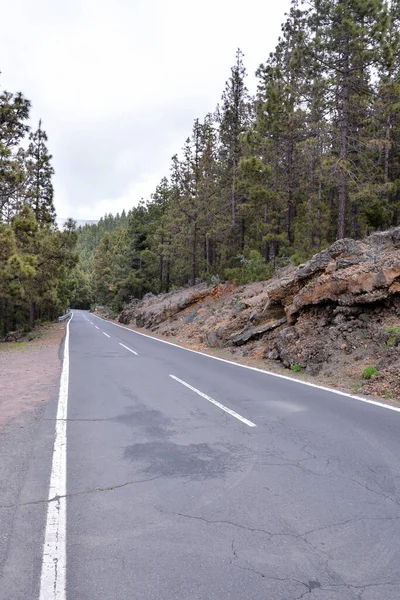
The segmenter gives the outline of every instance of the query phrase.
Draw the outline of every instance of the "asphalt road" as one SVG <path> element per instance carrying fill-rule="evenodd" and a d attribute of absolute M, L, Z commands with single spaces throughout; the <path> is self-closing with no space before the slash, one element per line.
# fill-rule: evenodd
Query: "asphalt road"
<path fill-rule="evenodd" d="M 299 600 L 400 600 L 400 413 L 333 393 L 224 362 L 146 337 L 101 320 L 84 311 L 76 311 L 69 327 L 69 380 L 67 434 L 66 533 L 66 594 L 47 594 L 44 600 Z M 39 598 L 46 512 L 55 500 L 47 501 L 57 399 L 46 408 L 21 494 L 0 507 L 0 520 L 13 510 L 13 529 L 3 562 L 0 596 L 1 600 L 30 600 Z"/>

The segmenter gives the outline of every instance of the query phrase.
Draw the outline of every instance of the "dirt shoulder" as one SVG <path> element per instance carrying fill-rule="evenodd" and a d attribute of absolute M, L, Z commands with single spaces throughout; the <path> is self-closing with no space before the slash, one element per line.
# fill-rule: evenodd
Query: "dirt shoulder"
<path fill-rule="evenodd" d="M 61 362 L 59 354 L 59 349 L 65 333 L 65 323 L 58 323 L 37 328 L 34 333 L 37 337 L 30 341 L 24 341 L 13 343 L 0 343 L 0 428 L 11 421 L 21 419 L 25 411 L 32 411 L 48 401 L 58 388 L 61 371 Z"/>

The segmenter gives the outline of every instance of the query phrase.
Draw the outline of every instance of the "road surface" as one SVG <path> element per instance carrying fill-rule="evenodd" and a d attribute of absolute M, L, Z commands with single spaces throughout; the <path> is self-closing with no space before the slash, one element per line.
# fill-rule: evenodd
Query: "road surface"
<path fill-rule="evenodd" d="M 63 388 L 47 407 L 37 431 L 21 494 L 0 507 L 0 518 L 11 529 L 1 562 L 0 600 L 300 600 L 400 600 L 400 412 L 245 368 L 167 344 L 104 321 L 84 311 L 75 311 L 69 326 Z"/>

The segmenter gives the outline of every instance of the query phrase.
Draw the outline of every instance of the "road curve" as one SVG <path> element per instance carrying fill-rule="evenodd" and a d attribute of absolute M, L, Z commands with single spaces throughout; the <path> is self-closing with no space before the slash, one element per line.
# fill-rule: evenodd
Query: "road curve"
<path fill-rule="evenodd" d="M 75 311 L 69 326 L 69 380 L 66 419 L 59 417 L 57 423 L 66 422 L 66 463 L 65 524 L 61 518 L 57 535 L 59 570 L 66 567 L 66 583 L 59 592 L 43 591 L 43 564 L 54 559 L 49 523 L 50 506 L 63 500 L 48 493 L 50 472 L 54 473 L 56 449 L 52 455 L 57 401 L 51 406 L 40 434 L 43 445 L 41 469 L 16 508 L 14 532 L 4 564 L 0 600 L 91 600 L 300 600 L 400 600 L 400 412 L 224 362 L 146 337 L 102 320 L 85 311 Z"/>

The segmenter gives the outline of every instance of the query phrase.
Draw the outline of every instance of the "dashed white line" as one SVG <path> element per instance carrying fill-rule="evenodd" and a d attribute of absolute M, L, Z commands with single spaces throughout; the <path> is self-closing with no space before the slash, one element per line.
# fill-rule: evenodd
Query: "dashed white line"
<path fill-rule="evenodd" d="M 40 585 L 40 600 L 66 600 L 66 475 L 68 394 L 69 378 L 69 325 L 73 317 L 73 313 L 67 324 L 64 349 L 63 365 L 60 382 L 59 397 L 57 409 L 55 433 L 47 512 Z"/>
<path fill-rule="evenodd" d="M 104 332 L 102 332 L 103 334 L 104 335 L 109 338 L 111 337 L 111 336 Z"/>
<path fill-rule="evenodd" d="M 170 374 L 169 376 L 173 379 L 180 383 L 215 405 L 232 416 L 244 423 L 250 427 L 256 427 L 256 424 L 249 420 L 243 417 L 234 411 L 228 408 L 189 384 L 180 379 L 174 375 Z"/>
<path fill-rule="evenodd" d="M 129 351 L 135 355 L 139 355 L 138 354 L 137 352 L 133 350 L 121 343 L 118 344 L 120 345 L 125 348 L 125 349 Z"/>
<path fill-rule="evenodd" d="M 95 328 L 99 330 L 99 327 L 95 325 Z"/>

